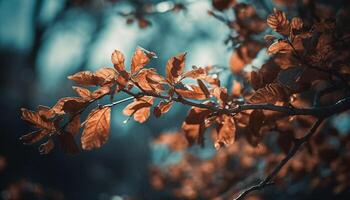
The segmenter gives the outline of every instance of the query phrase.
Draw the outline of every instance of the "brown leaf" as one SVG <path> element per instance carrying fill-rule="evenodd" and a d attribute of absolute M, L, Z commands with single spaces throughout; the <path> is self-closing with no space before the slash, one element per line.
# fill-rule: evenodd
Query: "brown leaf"
<path fill-rule="evenodd" d="M 20 140 L 24 143 L 22 144 L 30 145 L 39 141 L 43 139 L 47 136 L 49 135 L 50 131 L 46 130 L 47 129 L 43 129 L 41 130 L 33 131 L 33 132 L 26 134 L 20 137 Z"/>
<path fill-rule="evenodd" d="M 74 139 L 74 136 L 72 134 L 66 133 L 61 133 L 63 134 L 59 134 L 58 137 L 60 146 L 63 152 L 68 154 L 70 155 L 74 155 L 80 152 L 80 151 Z"/>
<path fill-rule="evenodd" d="M 270 55 L 278 53 L 287 53 L 291 51 L 292 51 L 292 49 L 291 45 L 287 42 L 283 40 L 280 40 L 270 45 L 267 51 L 268 54 Z"/>
<path fill-rule="evenodd" d="M 207 76 L 207 72 L 206 69 L 202 68 L 198 68 L 191 70 L 187 72 L 182 75 L 182 78 L 188 78 L 199 79 L 203 79 Z"/>
<path fill-rule="evenodd" d="M 258 89 L 250 98 L 248 102 L 253 104 L 266 103 L 274 103 L 277 101 L 285 101 L 287 100 L 289 96 L 288 94 L 280 84 L 276 83 L 271 83 L 262 88 Z"/>
<path fill-rule="evenodd" d="M 156 72 L 155 69 L 142 69 L 134 78 L 134 80 L 141 89 L 146 91 L 149 92 L 154 92 L 159 93 L 164 90 L 162 83 L 165 83 L 165 79 Z"/>
<path fill-rule="evenodd" d="M 99 69 L 95 72 L 96 76 L 102 79 L 103 79 L 103 83 L 99 85 L 101 85 L 101 86 L 112 82 L 117 79 L 117 77 L 118 75 L 116 70 L 112 68 L 104 67 Z"/>
<path fill-rule="evenodd" d="M 37 112 L 31 111 L 27 109 L 23 108 L 21 108 L 21 116 L 22 120 L 26 121 L 27 122 L 33 126 L 37 128 L 42 129 L 53 130 L 54 128 L 54 126 L 52 122 L 43 120 Z"/>
<path fill-rule="evenodd" d="M 223 115 L 218 118 L 219 123 L 217 129 L 218 133 L 214 146 L 217 150 L 224 146 L 230 145 L 233 144 L 233 143 L 235 139 L 235 134 L 236 130 L 234 121 L 232 117 L 227 115 Z"/>
<path fill-rule="evenodd" d="M 185 61 L 186 53 L 183 53 L 169 59 L 166 66 L 166 77 L 169 82 L 172 83 L 176 82 L 178 79 L 183 73 L 185 66 Z"/>
<path fill-rule="evenodd" d="M 150 115 L 150 108 L 153 104 L 153 97 L 145 96 L 146 97 L 142 97 L 136 100 L 132 103 L 125 107 L 123 111 L 123 114 L 129 116 L 133 115 L 135 121 L 137 121 L 141 123 L 145 122 L 149 117 Z"/>
<path fill-rule="evenodd" d="M 213 92 L 212 90 L 212 95 L 218 100 L 219 104 L 223 107 L 226 103 L 228 101 L 228 97 L 227 90 L 228 89 L 224 88 L 216 87 L 218 88 L 214 88 Z"/>
<path fill-rule="evenodd" d="M 87 101 L 81 98 L 77 97 L 66 97 L 68 98 L 63 98 L 64 100 L 63 104 L 62 109 L 64 113 L 75 113 L 79 111 L 85 107 L 88 103 Z"/>
<path fill-rule="evenodd" d="M 90 100 L 91 98 L 91 93 L 88 89 L 76 86 L 73 86 L 73 88 L 77 93 L 79 96 L 86 100 Z"/>
<path fill-rule="evenodd" d="M 146 65 L 147 65 L 150 60 L 149 58 L 141 48 L 137 48 L 132 58 L 131 69 L 131 74 L 134 74 L 144 67 Z"/>
<path fill-rule="evenodd" d="M 94 148 L 99 148 L 104 144 L 107 142 L 109 136 L 110 122 L 111 107 L 104 107 L 102 108 L 97 108 L 92 111 L 87 118 L 81 138 L 82 148 L 85 150 L 90 150 Z"/>
<path fill-rule="evenodd" d="M 234 80 L 233 82 L 232 93 L 233 96 L 238 97 L 241 95 L 242 87 L 241 83 L 238 81 Z"/>
<path fill-rule="evenodd" d="M 67 77 L 69 78 L 67 79 L 75 81 L 78 84 L 86 86 L 96 86 L 101 84 L 104 83 L 104 79 L 95 75 L 95 74 L 89 71 L 83 71 Z"/>
<path fill-rule="evenodd" d="M 301 18 L 299 17 L 294 17 L 291 22 L 291 28 L 297 30 L 299 30 L 303 28 L 303 22 Z"/>
<path fill-rule="evenodd" d="M 256 137 L 260 136 L 260 132 L 259 132 L 264 123 L 265 116 L 262 110 L 255 110 L 250 114 L 249 119 L 249 123 L 247 127 L 249 130 L 250 128 L 251 133 L 253 133 L 253 135 L 258 136 Z"/>
<path fill-rule="evenodd" d="M 230 58 L 230 63 L 231 71 L 234 73 L 240 73 L 248 63 L 249 65 L 263 46 L 260 42 L 253 40 L 249 40 L 247 41 L 246 41 L 234 51 Z"/>
<path fill-rule="evenodd" d="M 173 103 L 172 101 L 167 102 L 161 101 L 154 109 L 154 113 L 155 117 L 159 118 L 162 114 L 167 113 L 170 109 Z"/>
<path fill-rule="evenodd" d="M 203 100 L 207 99 L 206 95 L 205 94 L 200 87 L 194 85 L 190 85 L 190 89 L 175 89 L 176 93 L 177 93 L 184 98 L 194 99 L 199 100 Z"/>
<path fill-rule="evenodd" d="M 202 92 L 205 94 L 206 98 L 210 98 L 210 93 L 208 89 L 204 83 L 199 79 L 197 79 L 197 82 Z"/>
<path fill-rule="evenodd" d="M 66 127 L 66 132 L 74 136 L 75 135 L 79 132 L 80 126 L 81 124 L 80 115 L 76 115 L 68 124 Z"/>
<path fill-rule="evenodd" d="M 51 152 L 55 145 L 54 144 L 53 140 L 51 139 L 48 140 L 48 141 L 44 143 L 39 146 L 39 150 L 40 154 L 47 154 Z"/>
<path fill-rule="evenodd" d="M 102 87 L 101 87 L 93 92 L 91 95 L 93 99 L 98 99 L 110 93 L 111 88 L 108 86 L 104 86 Z"/>
<path fill-rule="evenodd" d="M 290 31 L 290 25 L 285 13 L 279 10 L 275 9 L 274 8 L 274 13 L 268 16 L 267 20 L 267 24 L 275 31 L 283 35 L 288 36 Z"/>
<path fill-rule="evenodd" d="M 46 121 L 55 117 L 55 112 L 50 108 L 46 106 L 39 105 L 37 108 L 38 112 L 38 113 L 42 119 L 46 120 Z"/>
<path fill-rule="evenodd" d="M 205 126 L 205 122 L 206 118 L 211 112 L 210 110 L 194 107 L 192 107 L 189 112 L 182 126 L 186 138 L 191 145 L 194 143 L 203 144 L 203 135 L 206 128 Z"/>
<path fill-rule="evenodd" d="M 125 66 L 124 61 L 125 63 L 125 58 L 122 52 L 121 52 L 117 50 L 116 50 L 112 53 L 111 58 L 113 65 L 114 63 L 114 67 L 120 74 L 120 72 L 125 71 Z"/>

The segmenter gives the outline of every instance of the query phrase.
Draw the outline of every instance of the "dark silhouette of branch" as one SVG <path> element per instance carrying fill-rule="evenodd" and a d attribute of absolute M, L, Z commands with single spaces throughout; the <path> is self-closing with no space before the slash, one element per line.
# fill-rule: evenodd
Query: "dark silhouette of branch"
<path fill-rule="evenodd" d="M 316 132 L 316 131 L 323 121 L 323 118 L 319 118 L 312 126 L 309 131 L 305 136 L 300 139 L 296 139 L 293 147 L 289 152 L 284 159 L 280 161 L 280 162 L 268 175 L 268 176 L 258 184 L 246 189 L 239 194 L 234 200 L 241 200 L 243 199 L 250 193 L 257 190 L 260 190 L 270 185 L 274 184 L 273 181 L 274 178 L 290 159 L 297 153 L 301 146 L 311 138 Z"/>

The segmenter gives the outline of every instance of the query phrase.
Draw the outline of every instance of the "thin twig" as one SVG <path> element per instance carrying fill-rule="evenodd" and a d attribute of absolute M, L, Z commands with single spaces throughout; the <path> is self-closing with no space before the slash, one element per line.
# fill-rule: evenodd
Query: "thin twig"
<path fill-rule="evenodd" d="M 319 118 L 312 126 L 309 131 L 303 138 L 296 140 L 293 147 L 289 152 L 284 159 L 280 161 L 280 162 L 266 178 L 258 184 L 246 189 L 239 194 L 234 200 L 241 200 L 245 198 L 248 194 L 254 191 L 263 189 L 267 186 L 271 185 L 274 183 L 272 181 L 279 172 L 285 165 L 297 152 L 303 144 L 309 140 L 316 131 L 323 121 L 323 118 Z"/>

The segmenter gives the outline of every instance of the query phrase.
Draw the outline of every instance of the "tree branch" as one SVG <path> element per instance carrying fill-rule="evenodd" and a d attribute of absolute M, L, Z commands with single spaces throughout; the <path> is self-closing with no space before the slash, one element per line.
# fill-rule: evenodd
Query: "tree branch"
<path fill-rule="evenodd" d="M 302 145 L 306 142 L 314 135 L 316 131 L 323 121 L 323 118 L 319 118 L 312 126 L 309 131 L 303 138 L 299 139 L 296 140 L 293 147 L 286 156 L 283 160 L 281 160 L 279 164 L 274 168 L 272 172 L 270 172 L 266 178 L 258 184 L 246 189 L 239 194 L 234 200 L 241 200 L 245 198 L 248 194 L 254 191 L 263 189 L 265 187 L 273 184 L 272 179 L 276 178 L 275 177 L 279 172 L 291 158 L 295 155 Z"/>

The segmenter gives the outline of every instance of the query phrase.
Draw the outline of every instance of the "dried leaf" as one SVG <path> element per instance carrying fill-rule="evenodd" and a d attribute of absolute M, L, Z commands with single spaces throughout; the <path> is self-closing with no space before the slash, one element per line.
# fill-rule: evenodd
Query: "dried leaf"
<path fill-rule="evenodd" d="M 101 84 L 104 83 L 104 79 L 95 75 L 95 74 L 89 71 L 83 71 L 67 77 L 69 78 L 67 79 L 74 81 L 78 84 L 86 86 L 96 86 Z"/>
<path fill-rule="evenodd" d="M 87 118 L 81 138 L 82 148 L 85 150 L 90 150 L 94 148 L 99 148 L 104 144 L 107 142 L 109 136 L 110 122 L 111 107 L 104 107 L 102 108 L 97 108 L 92 111 Z"/>
<path fill-rule="evenodd" d="M 79 132 L 80 126 L 81 124 L 80 115 L 76 115 L 68 124 L 66 127 L 66 132 L 74 136 L 75 135 Z"/>
<path fill-rule="evenodd" d="M 197 68 L 192 70 L 191 70 L 183 74 L 182 78 L 188 78 L 199 79 L 203 79 L 207 76 L 207 72 L 206 69 L 202 68 Z"/>
<path fill-rule="evenodd" d="M 228 101 L 228 97 L 227 90 L 228 89 L 224 88 L 216 87 L 218 88 L 214 88 L 213 92 L 212 90 L 212 95 L 216 98 L 221 106 L 224 107 L 227 101 Z"/>
<path fill-rule="evenodd" d="M 206 118 L 211 112 L 210 110 L 194 107 L 192 107 L 189 112 L 182 126 L 182 128 L 185 134 L 185 136 L 190 145 L 194 143 L 203 144 L 203 134 L 206 128 L 205 126 L 205 122 Z"/>
<path fill-rule="evenodd" d="M 39 105 L 37 108 L 39 116 L 43 119 L 46 120 L 46 121 L 55 117 L 55 112 L 50 108 L 45 106 Z"/>
<path fill-rule="evenodd" d="M 223 115 L 218 118 L 219 123 L 217 129 L 218 134 L 214 146 L 217 150 L 224 146 L 230 145 L 233 144 L 233 143 L 235 139 L 235 134 L 236 130 L 234 121 L 232 117 L 227 115 Z"/>
<path fill-rule="evenodd" d="M 283 35 L 288 36 L 290 31 L 290 25 L 285 13 L 276 9 L 274 9 L 274 13 L 268 16 L 267 20 L 267 24 L 275 31 Z"/>
<path fill-rule="evenodd" d="M 41 130 L 33 131 L 33 132 L 26 134 L 20 137 L 20 140 L 24 143 L 22 144 L 30 145 L 35 143 L 43 139 L 47 136 L 49 135 L 50 131 L 46 130 L 47 129 L 43 129 Z"/>
<path fill-rule="evenodd" d="M 162 114 L 167 113 L 170 109 L 173 103 L 172 101 L 168 102 L 161 101 L 154 109 L 154 113 L 155 117 L 159 118 Z"/>
<path fill-rule="evenodd" d="M 230 58 L 230 63 L 231 71 L 234 73 L 240 73 L 248 63 L 249 65 L 263 46 L 260 42 L 253 40 L 249 40 L 247 41 L 246 41 L 234 51 Z"/>
<path fill-rule="evenodd" d="M 274 103 L 277 101 L 285 101 L 287 100 L 289 96 L 282 86 L 277 83 L 271 83 L 262 88 L 258 89 L 250 98 L 248 102 L 253 104 L 266 103 Z"/>
<path fill-rule="evenodd" d="M 169 59 L 166 66 L 166 77 L 169 82 L 172 83 L 176 82 L 183 73 L 185 66 L 185 59 L 186 53 L 183 53 Z"/>
<path fill-rule="evenodd" d="M 210 93 L 208 89 L 204 83 L 199 79 L 197 79 L 197 82 L 201 90 L 205 95 L 206 98 L 210 98 Z"/>
<path fill-rule="evenodd" d="M 39 146 L 39 150 L 40 154 L 47 154 L 51 152 L 54 147 L 54 143 L 52 139 L 49 139 L 48 141 L 44 143 Z"/>
<path fill-rule="evenodd" d="M 37 128 L 42 129 L 53 130 L 54 128 L 54 126 L 52 122 L 43 120 L 37 112 L 31 111 L 27 109 L 23 108 L 21 108 L 21 116 L 22 120 L 26 121 L 27 122 L 33 126 Z"/>
<path fill-rule="evenodd" d="M 112 68 L 104 67 L 99 69 L 95 72 L 96 76 L 101 78 L 102 80 L 103 78 L 103 83 L 99 85 L 101 85 L 102 86 L 106 84 L 110 83 L 117 79 L 117 77 L 118 75 L 116 70 Z"/>
<path fill-rule="evenodd" d="M 141 123 L 145 122 L 149 117 L 150 115 L 150 108 L 153 104 L 153 97 L 146 96 L 136 100 L 132 103 L 125 107 L 123 111 L 123 114 L 129 116 L 133 115 L 135 121 L 137 121 Z"/>
<path fill-rule="evenodd" d="M 291 22 L 291 28 L 297 30 L 299 30 L 303 28 L 303 22 L 301 18 L 299 17 L 294 17 Z"/>
<path fill-rule="evenodd" d="M 80 152 L 80 151 L 74 139 L 74 136 L 71 134 L 67 133 L 63 133 L 59 135 L 58 134 L 59 143 L 61 148 L 63 152 L 68 154 L 70 155 L 74 155 Z"/>
<path fill-rule="evenodd" d="M 108 94 L 110 94 L 111 90 L 110 92 L 111 88 L 108 86 L 104 86 L 94 91 L 91 95 L 93 99 L 98 99 Z"/>
<path fill-rule="evenodd" d="M 121 52 L 117 50 L 116 50 L 112 53 L 111 58 L 112 62 L 114 65 L 114 67 L 119 73 L 125 71 L 125 58 L 122 52 Z"/>
<path fill-rule="evenodd" d="M 64 102 L 62 108 L 63 112 L 66 113 L 75 113 L 79 111 L 85 107 L 88 103 L 87 101 L 78 97 L 68 97 L 63 99 Z"/>
<path fill-rule="evenodd" d="M 292 49 L 291 45 L 287 42 L 283 40 L 280 40 L 270 45 L 267 51 L 268 54 L 270 55 L 278 53 L 287 53 L 291 51 L 292 51 Z"/>
<path fill-rule="evenodd" d="M 203 100 L 207 99 L 206 95 L 204 93 L 201 89 L 200 87 L 194 85 L 190 85 L 190 89 L 175 89 L 176 93 L 177 93 L 184 98 L 194 99 L 199 100 Z"/>
<path fill-rule="evenodd" d="M 144 67 L 146 65 L 147 65 L 150 60 L 149 58 L 144 52 L 141 48 L 137 48 L 132 58 L 131 69 L 131 74 L 134 74 Z"/>
<path fill-rule="evenodd" d="M 73 88 L 77 93 L 79 96 L 86 100 L 90 100 L 91 98 L 91 93 L 88 89 L 76 86 L 73 86 Z"/>

